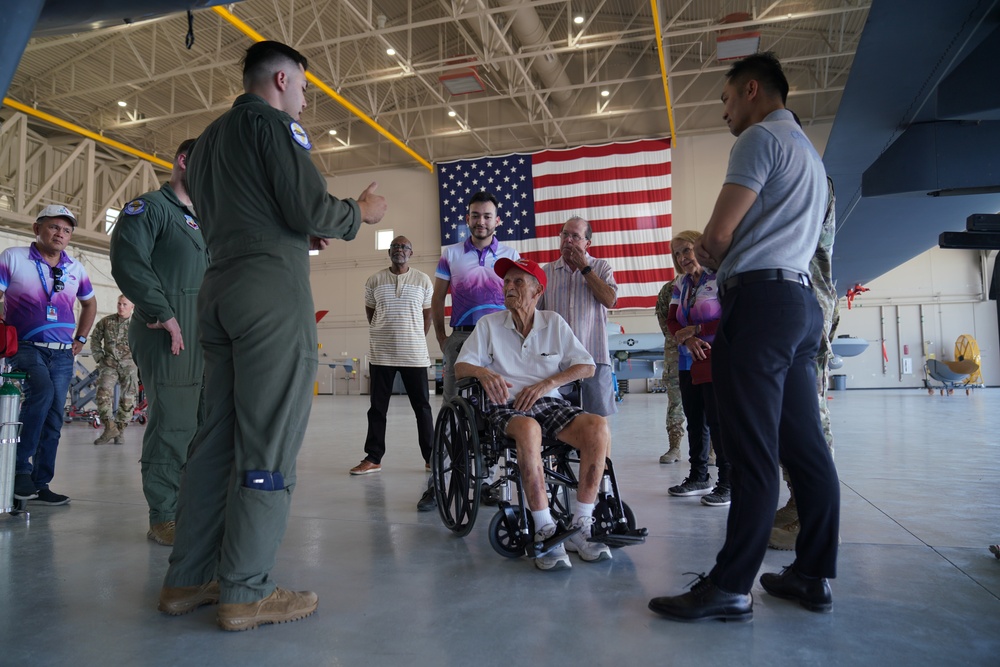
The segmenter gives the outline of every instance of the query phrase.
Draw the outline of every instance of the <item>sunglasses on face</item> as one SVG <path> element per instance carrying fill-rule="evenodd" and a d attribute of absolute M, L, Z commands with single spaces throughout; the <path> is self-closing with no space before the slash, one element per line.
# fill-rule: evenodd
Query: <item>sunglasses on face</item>
<path fill-rule="evenodd" d="M 64 275 L 63 269 L 56 267 L 51 267 L 51 275 L 53 279 L 53 292 L 61 292 L 65 287 L 65 283 L 62 279 Z"/>

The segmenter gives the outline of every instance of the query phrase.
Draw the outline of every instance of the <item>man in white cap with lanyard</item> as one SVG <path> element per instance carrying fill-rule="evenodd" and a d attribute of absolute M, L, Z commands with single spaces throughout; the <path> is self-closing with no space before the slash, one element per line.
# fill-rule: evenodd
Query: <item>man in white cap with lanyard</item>
<path fill-rule="evenodd" d="M 19 339 L 18 352 L 10 360 L 11 368 L 29 374 L 23 385 L 25 397 L 20 413 L 22 427 L 16 455 L 14 498 L 51 505 L 66 505 L 70 499 L 49 489 L 54 473 L 56 453 L 62 428 L 66 398 L 74 367 L 74 357 L 83 348 L 97 313 L 95 293 L 84 267 L 65 252 L 78 221 L 66 206 L 49 204 L 40 212 L 33 226 L 35 240 L 30 246 L 9 248 L 0 254 L 0 296 L 3 300 L 5 321 L 17 330 Z M 75 322 L 74 306 L 78 299 L 82 304 L 79 324 Z"/>

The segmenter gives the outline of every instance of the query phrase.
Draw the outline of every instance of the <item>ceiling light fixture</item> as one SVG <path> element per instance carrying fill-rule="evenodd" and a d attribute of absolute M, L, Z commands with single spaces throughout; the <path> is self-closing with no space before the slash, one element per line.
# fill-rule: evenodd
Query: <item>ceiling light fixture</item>
<path fill-rule="evenodd" d="M 578 15 L 574 17 L 573 21 L 576 25 L 580 25 L 584 23 L 585 19 L 582 15 Z"/>
<path fill-rule="evenodd" d="M 457 116 L 457 113 L 453 110 L 449 110 L 448 112 L 448 116 L 453 118 Z"/>
<path fill-rule="evenodd" d="M 396 55 L 396 51 L 394 48 L 390 47 L 386 49 L 386 54 L 390 56 L 392 56 Z"/>
<path fill-rule="evenodd" d="M 328 131 L 328 134 L 331 136 L 336 136 L 337 134 L 337 130 L 333 129 L 332 129 Z"/>
<path fill-rule="evenodd" d="M 600 91 L 600 95 L 603 97 L 607 97 L 610 95 L 610 91 L 605 89 Z"/>
<path fill-rule="evenodd" d="M 127 102 L 123 100 L 121 100 L 117 102 L 117 103 L 119 107 L 123 107 L 123 108 L 127 106 Z"/>

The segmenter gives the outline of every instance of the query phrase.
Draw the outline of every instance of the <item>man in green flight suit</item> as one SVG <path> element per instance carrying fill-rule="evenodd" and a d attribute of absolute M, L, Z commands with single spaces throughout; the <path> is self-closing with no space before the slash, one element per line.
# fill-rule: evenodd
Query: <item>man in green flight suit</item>
<path fill-rule="evenodd" d="M 170 181 L 158 190 L 145 194 L 125 205 L 111 235 L 111 272 L 122 293 L 136 305 L 129 329 L 129 343 L 140 373 L 149 409 L 149 418 L 143 440 L 141 467 L 143 489 L 149 508 L 149 539 L 165 546 L 173 545 L 181 472 L 199 424 L 204 368 L 204 362 L 198 334 L 197 297 L 210 258 L 184 182 L 189 149 L 195 141 L 188 139 L 181 144 L 174 158 Z"/>
<path fill-rule="evenodd" d="M 353 239 L 362 223 L 375 224 L 382 219 L 387 205 L 370 184 L 356 200 L 338 200 L 328 193 L 326 180 L 310 160 L 310 139 L 297 120 L 305 105 L 307 59 L 293 49 L 277 42 L 260 42 L 248 48 L 243 64 L 244 95 L 238 97 L 230 110 L 210 125 L 192 148 L 186 182 L 202 223 L 212 260 L 199 296 L 199 322 L 206 363 L 205 420 L 191 448 L 180 491 L 176 539 L 159 601 L 159 610 L 175 616 L 218 601 L 217 623 L 225 630 L 247 630 L 262 624 L 294 621 L 312 614 L 319 602 L 314 592 L 278 589 L 268 576 L 285 529 L 296 477 L 296 461 L 308 420 L 318 359 L 315 317 L 310 285 L 308 249 L 324 249 L 332 238 Z"/>

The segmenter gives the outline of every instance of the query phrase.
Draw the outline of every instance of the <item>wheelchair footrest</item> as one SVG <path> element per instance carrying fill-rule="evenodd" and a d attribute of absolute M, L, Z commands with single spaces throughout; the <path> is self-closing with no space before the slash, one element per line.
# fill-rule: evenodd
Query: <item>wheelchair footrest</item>
<path fill-rule="evenodd" d="M 631 545 L 644 543 L 648 532 L 646 528 L 641 528 L 633 530 L 627 531 L 620 533 L 611 533 L 599 536 L 592 537 L 587 541 L 604 543 L 610 547 L 622 547 Z"/>
<path fill-rule="evenodd" d="M 536 558 L 544 555 L 552 549 L 580 531 L 581 527 L 576 527 L 563 531 L 558 531 L 550 537 L 541 542 L 532 542 L 529 548 L 529 557 Z"/>

